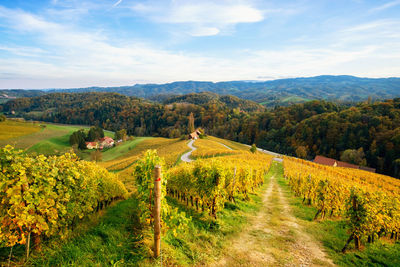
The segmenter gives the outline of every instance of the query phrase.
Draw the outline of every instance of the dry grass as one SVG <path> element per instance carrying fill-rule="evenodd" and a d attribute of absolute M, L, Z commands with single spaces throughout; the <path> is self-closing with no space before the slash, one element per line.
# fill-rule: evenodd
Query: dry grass
<path fill-rule="evenodd" d="M 5 121 L 0 123 L 0 136 L 1 144 L 5 143 L 7 143 L 2 140 L 8 140 L 32 134 L 40 131 L 41 127 L 36 123 L 15 121 L 7 120 Z"/>

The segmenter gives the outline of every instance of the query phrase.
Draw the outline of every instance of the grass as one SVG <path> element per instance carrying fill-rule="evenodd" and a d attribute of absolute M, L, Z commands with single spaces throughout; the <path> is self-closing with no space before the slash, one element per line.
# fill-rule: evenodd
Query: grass
<path fill-rule="evenodd" d="M 132 140 L 128 141 L 126 141 L 114 147 L 107 150 L 102 153 L 102 160 L 105 161 L 109 161 L 117 158 L 122 157 L 130 151 L 134 149 L 137 145 L 145 140 L 150 139 L 152 138 L 150 137 L 137 137 Z"/>
<path fill-rule="evenodd" d="M 250 195 L 250 201 L 236 200 L 236 203 L 226 202 L 225 208 L 218 213 L 218 218 L 216 221 L 187 207 L 176 200 L 168 197 L 168 203 L 189 215 L 192 219 L 188 226 L 188 231 L 184 233 L 180 233 L 176 236 L 168 235 L 162 240 L 165 251 L 164 257 L 167 265 L 176 265 L 180 266 L 193 265 L 200 266 L 213 263 L 224 254 L 225 249 L 231 244 L 231 240 L 238 237 L 248 222 L 250 216 L 254 216 L 259 211 L 262 206 L 262 192 L 266 189 L 267 183 Z M 267 182 L 269 175 L 266 179 Z"/>
<path fill-rule="evenodd" d="M 74 238 L 63 243 L 55 241 L 51 243 L 40 253 L 33 254 L 28 264 L 34 266 L 137 266 L 139 262 L 150 256 L 149 251 L 142 245 L 143 237 L 142 230 L 139 226 L 138 211 L 138 202 L 135 198 L 131 198 L 110 207 L 96 225 L 90 229 L 81 233 Z"/>
<path fill-rule="evenodd" d="M 48 155 L 59 154 L 67 152 L 71 149 L 69 142 L 69 138 L 72 132 L 82 129 L 88 129 L 88 126 L 54 124 L 40 124 L 46 127 L 40 127 L 38 123 L 11 121 L 7 120 L 5 124 L 1 123 L 3 127 L 0 127 L 0 146 L 4 146 L 10 144 L 17 148 L 26 150 L 29 153 L 35 153 Z M 104 131 L 105 136 L 113 137 L 114 133 L 110 131 Z"/>
<path fill-rule="evenodd" d="M 74 232 L 72 238 L 62 241 L 55 239 L 45 242 L 41 252 L 34 251 L 29 261 L 23 265 L 36 266 L 159 266 L 159 260 L 152 260 L 150 246 L 153 237 L 150 229 L 142 229 L 139 223 L 138 200 L 133 197 L 127 200 L 119 202 L 105 210 L 105 214 L 96 216 L 94 220 L 81 223 Z M 192 220 L 187 227 L 187 231 L 179 233 L 175 236 L 170 233 L 162 235 L 162 248 L 163 265 L 170 266 L 201 265 L 213 262 L 221 255 L 226 247 L 230 245 L 230 240 L 239 234 L 246 225 L 248 216 L 256 214 L 262 205 L 261 194 L 265 186 L 258 189 L 255 194 L 250 194 L 250 201 L 237 200 L 236 204 L 226 203 L 225 208 L 219 213 L 217 222 L 207 216 L 187 208 L 172 198 L 167 199 L 170 204 L 182 211 L 186 212 L 187 216 L 192 216 Z M 0 262 L 6 263 L 9 251 L 0 251 Z M 16 251 L 15 257 L 22 259 L 24 250 L 22 245 Z M 17 265 L 22 263 L 13 262 Z"/>
<path fill-rule="evenodd" d="M 19 140 L 20 145 L 26 143 L 23 141 L 28 141 L 27 146 L 22 148 L 26 149 L 28 153 L 35 153 L 48 155 L 65 153 L 71 150 L 71 147 L 69 143 L 69 138 L 72 133 L 81 129 L 87 130 L 89 128 L 86 126 L 66 125 L 52 124 L 46 124 L 46 128 L 39 134 L 31 136 L 31 140 Z"/>
<path fill-rule="evenodd" d="M 339 218 L 335 219 L 320 221 L 314 221 L 313 219 L 317 211 L 314 207 L 304 205 L 301 199 L 292 195 L 286 180 L 283 177 L 283 168 L 281 168 L 280 175 L 277 176 L 279 183 L 287 197 L 295 217 L 297 217 L 305 230 L 309 234 L 322 243 L 326 251 L 335 264 L 342 266 L 400 266 L 400 243 L 393 244 L 389 241 L 379 240 L 371 244 L 366 244 L 362 250 L 358 251 L 351 247 L 349 251 L 345 253 L 340 253 L 345 244 L 349 236 L 348 229 L 344 220 Z"/>
<path fill-rule="evenodd" d="M 140 157 L 141 157 L 146 150 L 151 149 L 156 149 L 159 155 L 165 158 L 167 165 L 169 166 L 173 165 L 176 161 L 179 154 L 188 149 L 186 141 L 177 139 L 157 138 L 149 138 L 136 145 L 134 149 L 133 149 L 121 156 L 109 161 L 98 163 L 109 170 L 116 171 L 121 171 L 128 167 Z"/>
<path fill-rule="evenodd" d="M 161 138 L 147 138 L 141 142 L 136 145 L 133 149 L 127 152 L 123 155 L 110 161 L 102 162 L 97 163 L 109 170 L 118 173 L 119 178 L 124 184 L 129 192 L 134 192 L 134 182 L 132 173 L 134 169 L 134 164 L 143 154 L 146 150 L 151 149 L 156 149 L 159 156 L 164 157 L 167 166 L 169 167 L 177 163 L 182 153 L 188 149 L 186 140 L 173 139 Z"/>
<path fill-rule="evenodd" d="M 30 135 L 40 131 L 42 129 L 41 128 L 37 123 L 27 122 L 14 121 L 10 120 L 5 120 L 4 122 L 0 122 L 0 143 L 3 144 L 7 144 L 6 140 L 18 138 L 18 137 Z"/>

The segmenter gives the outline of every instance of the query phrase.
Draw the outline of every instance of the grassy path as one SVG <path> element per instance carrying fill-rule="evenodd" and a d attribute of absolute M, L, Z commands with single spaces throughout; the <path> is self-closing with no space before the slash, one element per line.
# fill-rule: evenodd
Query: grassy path
<path fill-rule="evenodd" d="M 268 186 L 263 195 L 263 207 L 258 213 L 250 218 L 248 226 L 240 235 L 232 240 L 232 244 L 221 260 L 212 266 L 333 266 L 331 260 L 327 258 L 319 243 L 306 233 L 292 213 L 288 204 L 287 198 L 277 180 L 282 178 L 282 165 L 279 163 L 274 163 L 271 169 L 272 174 Z"/>

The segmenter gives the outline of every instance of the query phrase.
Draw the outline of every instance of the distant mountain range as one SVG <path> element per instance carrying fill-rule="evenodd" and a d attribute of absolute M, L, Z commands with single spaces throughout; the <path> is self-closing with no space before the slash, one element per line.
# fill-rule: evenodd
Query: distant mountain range
<path fill-rule="evenodd" d="M 285 105 L 316 99 L 344 102 L 357 102 L 365 100 L 370 97 L 373 99 L 387 99 L 400 97 L 400 78 L 362 78 L 351 76 L 334 76 L 327 75 L 305 78 L 292 78 L 258 82 L 250 81 L 209 82 L 191 81 L 177 82 L 162 84 L 137 84 L 132 86 L 110 87 L 96 87 L 65 89 L 35 90 L 36 94 L 41 94 L 57 92 L 114 92 L 129 96 L 135 96 L 154 100 L 165 99 L 174 95 L 182 95 L 190 93 L 211 92 L 223 95 L 233 95 L 244 99 L 251 100 L 266 106 Z"/>

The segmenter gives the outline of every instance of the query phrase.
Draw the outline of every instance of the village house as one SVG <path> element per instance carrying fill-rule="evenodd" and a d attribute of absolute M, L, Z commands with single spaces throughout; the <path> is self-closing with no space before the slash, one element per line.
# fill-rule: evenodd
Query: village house
<path fill-rule="evenodd" d="M 87 149 L 97 149 L 98 147 L 98 143 L 96 142 L 86 142 L 86 145 Z"/>
<path fill-rule="evenodd" d="M 113 139 L 109 137 L 103 137 L 105 138 L 101 138 L 99 141 L 100 148 L 108 148 L 114 146 L 114 142 L 115 143 Z"/>
<path fill-rule="evenodd" d="M 348 168 L 359 169 L 367 171 L 373 172 L 377 171 L 373 168 L 365 167 L 352 164 L 346 162 L 340 161 L 330 158 L 318 155 L 317 155 L 314 160 L 313 162 L 316 163 L 323 165 L 331 166 L 336 167 L 343 167 Z"/>
<path fill-rule="evenodd" d="M 198 128 L 197 130 L 189 134 L 188 139 L 194 140 L 198 139 L 201 134 L 201 133 Z"/>

